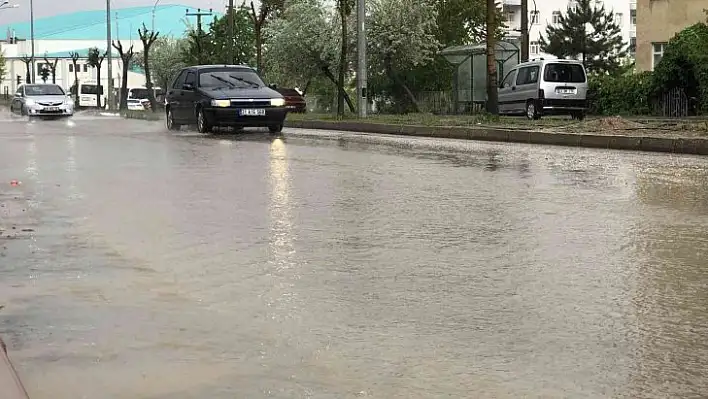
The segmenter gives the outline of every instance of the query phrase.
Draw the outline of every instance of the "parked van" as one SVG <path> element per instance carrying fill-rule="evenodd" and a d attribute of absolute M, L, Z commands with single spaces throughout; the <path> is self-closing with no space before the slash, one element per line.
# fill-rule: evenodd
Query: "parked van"
<path fill-rule="evenodd" d="M 538 120 L 544 115 L 569 115 L 575 119 L 583 120 L 587 110 L 587 76 L 582 62 L 574 60 L 555 59 L 545 60 L 542 58 L 519 64 L 512 68 L 500 83 L 498 94 L 499 106 L 499 113 L 507 115 L 526 115 L 528 119 Z"/>

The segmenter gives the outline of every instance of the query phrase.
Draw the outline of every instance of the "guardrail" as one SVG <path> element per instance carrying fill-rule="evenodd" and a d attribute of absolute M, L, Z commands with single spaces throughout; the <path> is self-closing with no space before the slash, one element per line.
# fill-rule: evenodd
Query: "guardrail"
<path fill-rule="evenodd" d="M 29 396 L 8 356 L 6 346 L 0 337 L 0 398 L 7 399 L 29 399 Z"/>

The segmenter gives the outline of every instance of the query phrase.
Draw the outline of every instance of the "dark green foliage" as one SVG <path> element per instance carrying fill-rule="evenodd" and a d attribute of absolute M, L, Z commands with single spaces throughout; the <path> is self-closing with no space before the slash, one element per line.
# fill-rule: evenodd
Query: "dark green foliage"
<path fill-rule="evenodd" d="M 589 85 L 588 97 L 590 104 L 590 114 L 611 116 L 620 115 L 649 115 L 652 110 L 651 101 L 653 97 L 652 75 L 650 71 L 641 73 L 612 76 L 603 75 L 599 76 L 590 76 L 588 81 Z"/>
<path fill-rule="evenodd" d="M 568 7 L 565 13 L 561 15 L 558 25 L 548 25 L 546 29 L 547 40 L 541 35 L 540 39 L 542 51 L 560 58 L 571 58 L 583 60 L 589 72 L 600 74 L 608 73 L 612 74 L 624 72 L 621 63 L 628 55 L 628 45 L 622 41 L 621 28 L 615 21 L 614 12 L 605 10 L 604 5 L 598 6 L 594 0 L 578 0 L 575 8 Z M 591 25 L 592 29 L 586 28 L 587 24 Z"/>
<path fill-rule="evenodd" d="M 39 74 L 43 82 L 46 83 L 49 78 L 51 74 L 51 73 L 50 69 L 46 66 L 44 66 L 39 70 Z"/>
<path fill-rule="evenodd" d="M 681 31 L 670 40 L 664 51 L 664 55 L 656 67 L 653 76 L 653 84 L 656 94 L 660 94 L 668 90 L 679 88 L 683 89 L 688 97 L 695 97 L 698 101 L 699 110 L 703 113 L 708 112 L 708 26 L 704 23 L 698 23 Z"/>
<path fill-rule="evenodd" d="M 188 45 L 183 55 L 187 64 L 213 64 L 234 63 L 255 66 L 256 60 L 256 53 L 255 32 L 250 9 L 245 7 L 235 8 L 234 15 L 234 60 L 228 60 L 229 54 L 228 47 L 230 43 L 229 36 L 229 13 L 212 21 L 208 31 L 199 32 L 195 29 L 187 34 Z"/>

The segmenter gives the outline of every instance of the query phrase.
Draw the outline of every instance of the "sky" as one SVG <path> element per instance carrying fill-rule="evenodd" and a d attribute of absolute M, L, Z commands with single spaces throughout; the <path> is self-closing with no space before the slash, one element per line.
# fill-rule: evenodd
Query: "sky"
<path fill-rule="evenodd" d="M 55 15 L 93 9 L 105 9 L 106 5 L 105 0 L 33 0 L 33 4 L 35 19 Z M 30 0 L 9 0 L 9 4 L 18 4 L 20 8 L 8 9 L 4 8 L 0 9 L 0 26 L 9 23 L 29 21 L 30 17 Z M 212 8 L 215 10 L 223 11 L 225 0 L 160 0 L 159 5 L 176 4 L 207 9 Z M 137 6 L 153 6 L 156 0 L 111 0 L 111 8 L 121 8 Z M 234 0 L 235 5 L 239 4 L 244 0 Z M 1 3 L 6 0 L 0 0 Z"/>

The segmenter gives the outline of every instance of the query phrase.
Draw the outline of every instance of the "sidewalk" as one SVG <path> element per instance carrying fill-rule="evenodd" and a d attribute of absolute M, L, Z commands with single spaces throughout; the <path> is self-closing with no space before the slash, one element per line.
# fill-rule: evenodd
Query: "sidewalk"
<path fill-rule="evenodd" d="M 704 130 L 706 122 L 668 123 L 664 120 L 650 124 L 642 123 L 617 117 L 611 118 L 596 118 L 581 122 L 566 120 L 552 120 L 526 127 L 520 124 L 505 126 L 478 123 L 474 125 L 458 126 L 413 125 L 373 121 L 343 120 L 321 120 L 289 117 L 284 126 L 292 128 L 334 130 L 381 134 L 505 142 L 569 146 L 626 150 L 708 155 L 708 133 Z"/>

